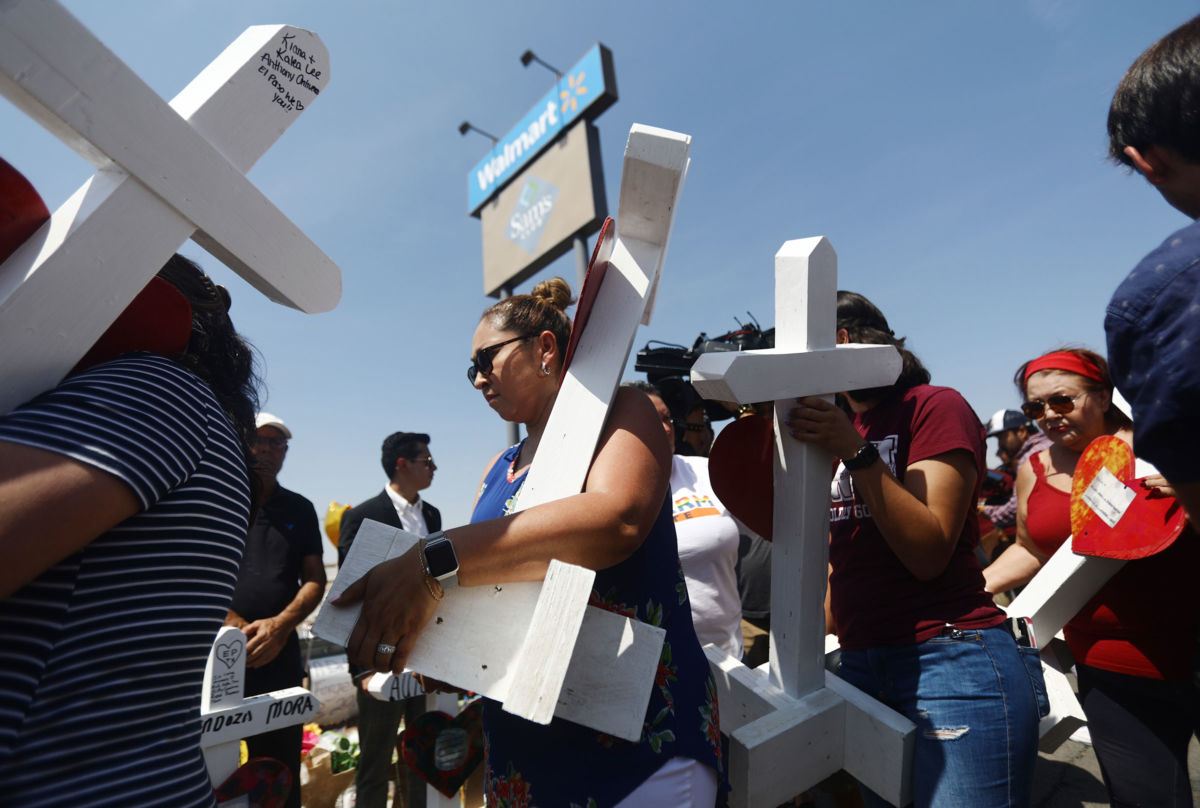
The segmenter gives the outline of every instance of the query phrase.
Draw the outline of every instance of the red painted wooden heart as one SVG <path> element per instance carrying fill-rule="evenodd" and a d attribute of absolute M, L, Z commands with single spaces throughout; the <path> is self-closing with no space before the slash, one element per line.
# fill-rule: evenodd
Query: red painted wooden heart
<path fill-rule="evenodd" d="M 1166 549 L 1182 532 L 1185 522 L 1184 511 L 1173 498 L 1149 498 L 1149 490 L 1142 487 L 1135 478 L 1135 458 L 1129 445 L 1116 436 L 1103 436 L 1091 442 L 1080 457 L 1073 476 L 1070 504 L 1074 552 L 1086 555 L 1124 560 L 1144 558 Z"/>
<path fill-rule="evenodd" d="M 292 773 L 284 763 L 270 758 L 259 757 L 250 759 L 218 786 L 214 787 L 214 792 L 218 805 L 238 797 L 246 796 L 250 805 L 256 808 L 282 808 L 286 805 L 288 796 L 293 786 Z"/>
<path fill-rule="evenodd" d="M 588 319 L 608 267 L 612 252 L 615 234 L 614 220 L 608 216 L 603 224 L 595 245 L 578 299 L 573 325 L 563 359 L 562 378 L 564 378 Z"/>
<path fill-rule="evenodd" d="M 712 447 L 709 458 L 709 473 L 714 492 L 725 507 L 749 527 L 765 539 L 771 540 L 773 528 L 773 506 L 774 432 L 772 418 L 762 415 L 753 415 L 741 418 L 724 427 Z"/>
<path fill-rule="evenodd" d="M 179 355 L 187 348 L 191 332 L 192 314 L 189 302 L 173 285 L 159 278 L 153 278 L 106 331 L 71 372 L 76 372 L 129 351 L 144 350 L 172 357 Z M 4 160 L 0 158 L 0 262 L 4 261 L 50 218 L 50 214 L 39 194 L 22 174 Z"/>
<path fill-rule="evenodd" d="M 0 158 L 0 262 L 4 261 L 44 223 L 50 218 L 50 214 L 41 197 L 24 176 L 4 160 Z"/>
<path fill-rule="evenodd" d="M 439 711 L 430 711 L 421 716 L 401 734 L 397 741 L 397 748 L 404 762 L 425 781 L 447 797 L 453 797 L 483 759 L 482 720 L 482 701 L 475 700 L 454 717 Z"/>
<path fill-rule="evenodd" d="M 186 297 L 168 281 L 155 276 L 129 304 L 72 370 L 76 372 L 130 351 L 143 350 L 169 357 L 175 357 L 187 350 L 192 330 L 192 308 Z"/>

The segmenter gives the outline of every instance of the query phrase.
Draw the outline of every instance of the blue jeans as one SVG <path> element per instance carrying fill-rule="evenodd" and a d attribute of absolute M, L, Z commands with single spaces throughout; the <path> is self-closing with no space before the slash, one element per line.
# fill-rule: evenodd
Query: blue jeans
<path fill-rule="evenodd" d="M 1039 709 L 1034 682 L 1009 631 L 1003 626 L 981 630 L 959 630 L 949 626 L 941 635 L 915 645 L 842 651 L 838 676 L 907 717 L 917 725 L 912 778 L 914 805 L 981 808 L 1030 805 L 1037 753 Z M 887 804 L 864 788 L 866 804 Z"/>

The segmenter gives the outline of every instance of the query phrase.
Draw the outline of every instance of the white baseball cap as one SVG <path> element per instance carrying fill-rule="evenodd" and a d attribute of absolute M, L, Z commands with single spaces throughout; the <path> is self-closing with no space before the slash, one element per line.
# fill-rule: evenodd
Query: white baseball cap
<path fill-rule="evenodd" d="M 261 428 L 267 426 L 274 427 L 283 433 L 285 437 L 290 440 L 293 436 L 290 430 L 282 419 L 268 412 L 259 412 L 256 416 L 256 428 Z"/>

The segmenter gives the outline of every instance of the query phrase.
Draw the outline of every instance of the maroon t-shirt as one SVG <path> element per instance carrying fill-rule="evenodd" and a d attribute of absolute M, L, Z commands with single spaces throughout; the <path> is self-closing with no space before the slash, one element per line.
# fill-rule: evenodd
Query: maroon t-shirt
<path fill-rule="evenodd" d="M 839 463 L 832 485 L 830 579 L 832 609 L 841 647 L 851 649 L 919 643 L 936 635 L 949 621 L 961 629 L 982 629 L 1002 623 L 1004 616 L 984 590 L 984 578 L 973 551 L 979 539 L 977 519 L 966 518 L 953 555 L 941 576 L 924 583 L 910 573 L 889 547 L 856 492 L 851 474 Z M 984 472 L 984 430 L 973 410 L 955 389 L 920 384 L 856 416 L 853 423 L 863 437 L 875 444 L 883 461 L 902 483 L 908 465 L 957 449 L 973 453 L 979 473 L 971 503 L 976 502 Z"/>

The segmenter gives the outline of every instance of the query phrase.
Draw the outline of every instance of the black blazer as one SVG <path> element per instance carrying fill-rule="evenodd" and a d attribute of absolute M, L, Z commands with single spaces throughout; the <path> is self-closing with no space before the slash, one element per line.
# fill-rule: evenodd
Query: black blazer
<path fill-rule="evenodd" d="M 341 520 L 338 547 L 339 567 L 344 562 L 350 547 L 364 519 L 370 519 L 401 529 L 401 524 L 392 500 L 384 490 L 380 493 L 345 512 Z M 428 529 L 431 534 L 441 529 L 441 519 L 439 510 L 422 499 L 422 512 Z"/>
<path fill-rule="evenodd" d="M 345 512 L 340 524 L 338 547 L 338 557 L 339 567 L 344 563 L 352 543 L 364 519 L 371 519 L 401 529 L 401 524 L 392 500 L 384 490 L 380 493 Z M 422 499 L 422 512 L 430 534 L 441 529 L 441 519 L 439 510 Z M 352 662 L 348 665 L 352 678 L 365 673 L 365 669 Z"/>

